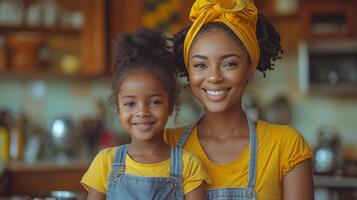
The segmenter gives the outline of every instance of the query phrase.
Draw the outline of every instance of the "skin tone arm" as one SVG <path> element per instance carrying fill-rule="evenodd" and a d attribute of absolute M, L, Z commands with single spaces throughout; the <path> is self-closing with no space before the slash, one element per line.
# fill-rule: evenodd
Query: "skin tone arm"
<path fill-rule="evenodd" d="M 200 186 L 194 190 L 188 193 L 184 196 L 185 200 L 206 200 L 206 186 L 205 182 L 202 182 Z"/>
<path fill-rule="evenodd" d="M 313 200 L 314 198 L 313 185 L 311 165 L 311 161 L 310 159 L 302 162 L 297 165 L 289 172 L 283 177 L 283 191 L 282 197 L 283 195 L 283 200 L 302 200 L 300 199 L 309 200 Z"/>
<path fill-rule="evenodd" d="M 104 200 L 106 199 L 105 194 L 102 193 L 92 188 L 91 187 L 88 193 L 87 200 Z"/>

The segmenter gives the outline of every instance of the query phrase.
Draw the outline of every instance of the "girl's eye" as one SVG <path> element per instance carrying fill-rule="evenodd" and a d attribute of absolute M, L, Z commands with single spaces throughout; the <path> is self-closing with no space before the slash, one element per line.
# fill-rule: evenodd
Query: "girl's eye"
<path fill-rule="evenodd" d="M 228 63 L 224 63 L 222 67 L 234 68 L 234 67 L 238 66 L 238 63 L 234 62 L 226 62 Z"/>
<path fill-rule="evenodd" d="M 161 105 L 162 103 L 162 101 L 160 100 L 154 99 L 156 100 L 151 100 L 150 103 L 150 105 L 154 105 L 153 106 L 157 105 Z"/>
<path fill-rule="evenodd" d="M 135 102 L 126 102 L 125 101 L 124 106 L 130 108 L 135 106 Z"/>

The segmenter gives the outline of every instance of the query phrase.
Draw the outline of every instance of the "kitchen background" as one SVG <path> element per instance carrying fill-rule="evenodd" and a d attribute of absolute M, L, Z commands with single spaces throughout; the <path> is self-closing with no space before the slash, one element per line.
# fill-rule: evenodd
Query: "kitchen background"
<path fill-rule="evenodd" d="M 0 158 L 3 170 L 0 196 L 37 194 L 42 195 L 54 190 L 82 190 L 78 181 L 93 155 L 101 148 L 128 141 L 117 120 L 115 112 L 108 102 L 111 84 L 110 76 L 111 42 L 117 33 L 134 30 L 141 25 L 162 29 L 170 35 L 189 23 L 187 17 L 192 0 L 129 0 L 0 0 L 0 125 L 6 129 L 0 129 Z M 316 199 L 357 199 L 356 191 L 357 181 L 351 177 L 357 177 L 357 59 L 357 24 L 356 20 L 357 0 L 271 0 L 260 0 L 256 2 L 261 11 L 274 25 L 281 34 L 284 52 L 283 59 L 277 62 L 275 70 L 267 72 L 266 78 L 258 70 L 248 88 L 244 101 L 247 112 L 253 117 L 281 124 L 290 124 L 300 132 L 316 152 L 326 146 L 321 163 L 315 164 L 315 171 L 327 176 L 316 176 Z M 200 115 L 201 108 L 191 95 L 185 80 L 179 80 L 182 86 L 180 112 L 175 123 L 174 117 L 170 120 L 169 127 L 188 125 Z M 35 177 L 52 177 L 56 184 L 34 184 L 30 187 L 26 182 Z M 51 170 L 63 171 L 62 177 L 67 176 L 73 179 L 75 184 L 66 184 L 55 176 Z M 323 179 L 334 177 L 339 174 L 339 179 Z M 325 182 L 335 183 L 332 187 Z"/>

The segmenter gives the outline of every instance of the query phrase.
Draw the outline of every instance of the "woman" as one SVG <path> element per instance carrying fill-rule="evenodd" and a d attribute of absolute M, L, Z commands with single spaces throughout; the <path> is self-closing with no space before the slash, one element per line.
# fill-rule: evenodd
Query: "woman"
<path fill-rule="evenodd" d="M 181 62 L 183 67 L 182 73 L 188 75 L 192 91 L 196 98 L 204 105 L 204 115 L 196 124 L 184 130 L 180 129 L 166 130 L 165 139 L 169 144 L 178 146 L 195 153 L 204 163 L 212 182 L 208 187 L 207 195 L 208 199 L 263 199 L 306 200 L 313 199 L 313 189 L 311 169 L 311 161 L 312 153 L 302 136 L 290 127 L 271 124 L 263 121 L 254 122 L 246 116 L 242 109 L 242 95 L 256 68 L 265 74 L 266 70 L 273 68 L 272 61 L 280 58 L 281 48 L 279 35 L 270 24 L 258 16 L 256 7 L 251 0 L 232 0 L 228 1 L 210 0 L 197 0 L 191 9 L 190 18 L 194 24 L 175 35 L 174 48 L 178 58 Z"/>

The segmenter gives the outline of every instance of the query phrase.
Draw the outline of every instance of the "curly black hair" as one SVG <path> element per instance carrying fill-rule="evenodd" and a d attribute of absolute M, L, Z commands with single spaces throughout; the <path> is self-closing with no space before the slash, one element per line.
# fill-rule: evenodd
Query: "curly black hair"
<path fill-rule="evenodd" d="M 168 41 L 162 32 L 144 27 L 140 27 L 137 31 L 129 33 L 122 33 L 114 40 L 114 51 L 112 67 L 113 77 L 111 93 L 109 97 L 111 102 L 115 106 L 117 111 L 119 111 L 118 100 L 118 94 L 122 83 L 129 74 L 142 70 L 153 75 L 162 82 L 169 97 L 169 107 L 170 111 L 173 111 L 179 91 L 176 83 L 176 79 L 178 74 L 178 69 L 177 64 L 171 50 L 173 48 L 168 45 Z"/>
<path fill-rule="evenodd" d="M 281 59 L 281 55 L 283 52 L 280 42 L 280 35 L 275 29 L 272 24 L 267 21 L 262 15 L 259 14 L 257 22 L 257 30 L 256 28 L 257 37 L 260 48 L 260 57 L 257 69 L 263 73 L 264 77 L 266 76 L 266 71 L 274 69 L 274 62 L 279 59 Z M 183 77 L 188 77 L 188 73 L 185 66 L 183 55 L 184 41 L 190 26 L 189 26 L 182 29 L 174 35 L 173 50 L 179 66 L 179 75 Z M 197 34 L 195 39 L 203 33 L 212 31 L 221 30 L 225 32 L 235 41 L 240 45 L 244 47 L 242 43 L 238 37 L 227 25 L 222 22 L 211 22 L 203 25 Z"/>

